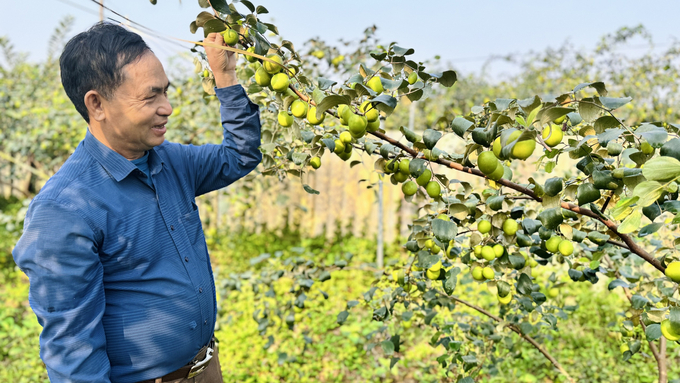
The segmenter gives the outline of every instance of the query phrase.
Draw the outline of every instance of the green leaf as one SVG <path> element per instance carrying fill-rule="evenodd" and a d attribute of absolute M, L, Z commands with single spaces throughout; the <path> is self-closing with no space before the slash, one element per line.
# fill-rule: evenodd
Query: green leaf
<path fill-rule="evenodd" d="M 211 19 L 211 20 L 206 21 L 204 25 L 203 26 L 204 32 L 204 36 L 207 37 L 209 33 L 217 32 L 221 32 L 227 29 L 226 25 L 220 20 L 215 19 Z"/>
<path fill-rule="evenodd" d="M 633 191 L 633 195 L 639 198 L 637 202 L 638 206 L 644 207 L 648 206 L 655 202 L 661 195 L 663 190 L 663 185 L 656 181 L 645 181 L 637 185 Z"/>
<path fill-rule="evenodd" d="M 457 275 L 460 271 L 461 270 L 457 267 L 447 271 L 446 274 L 445 279 L 443 283 L 443 287 L 445 292 L 450 295 L 453 294 L 457 284 Z"/>
<path fill-rule="evenodd" d="M 389 340 L 385 340 L 381 342 L 381 347 L 385 355 L 389 355 L 388 356 L 393 354 L 395 350 L 394 349 L 394 343 L 391 341 Z"/>
<path fill-rule="evenodd" d="M 667 142 L 661 147 L 660 152 L 660 156 L 668 156 L 680 160 L 680 139 L 674 138 Z"/>
<path fill-rule="evenodd" d="M 588 182 L 585 182 L 578 186 L 577 195 L 578 205 L 581 206 L 589 203 L 594 202 L 601 198 L 601 194 L 600 190 L 596 188 L 593 184 Z"/>
<path fill-rule="evenodd" d="M 438 131 L 431 129 L 426 129 L 424 133 L 423 134 L 423 141 L 428 149 L 433 149 L 436 144 L 441 137 L 442 137 L 442 133 Z"/>
<path fill-rule="evenodd" d="M 599 142 L 601 146 L 605 146 L 607 145 L 609 141 L 617 139 L 624 131 L 623 129 L 606 129 L 601 133 L 597 135 L 598 142 Z"/>
<path fill-rule="evenodd" d="M 214 9 L 223 14 L 227 14 L 228 15 L 232 13 L 232 11 L 228 6 L 226 1 L 224 0 L 213 0 L 209 2 L 209 5 L 212 5 L 213 9 Z M 200 2 L 199 0 L 199 4 L 200 6 Z"/>
<path fill-rule="evenodd" d="M 678 307 L 671 307 L 669 315 L 670 325 L 671 323 L 671 329 L 676 333 L 680 333 L 680 308 Z"/>
<path fill-rule="evenodd" d="M 409 172 L 412 176 L 416 178 L 420 176 L 427 168 L 427 161 L 421 158 L 415 158 L 417 159 L 412 159 L 409 164 Z"/>
<path fill-rule="evenodd" d="M 650 341 L 654 341 L 658 339 L 662 336 L 660 325 L 661 324 L 655 323 L 648 325 L 646 329 L 645 330 L 645 335 L 647 340 Z"/>
<path fill-rule="evenodd" d="M 331 95 L 325 97 L 321 102 L 317 104 L 316 111 L 316 117 L 319 118 L 329 109 L 341 104 L 348 104 L 352 101 L 349 96 Z"/>
<path fill-rule="evenodd" d="M 646 162 L 642 171 L 643 176 L 649 181 L 668 181 L 680 177 L 680 161 L 672 157 L 667 157 L 661 156 L 652 159 Z"/>
<path fill-rule="evenodd" d="M 594 121 L 601 115 L 602 111 L 593 98 L 585 98 L 580 101 L 578 105 L 578 110 L 579 114 L 586 122 L 590 122 Z"/>
<path fill-rule="evenodd" d="M 668 137 L 668 133 L 663 127 L 657 126 L 653 124 L 646 123 L 643 124 L 635 130 L 635 133 L 639 135 L 646 140 L 655 148 L 661 147 L 666 141 Z"/>
<path fill-rule="evenodd" d="M 606 115 L 598 118 L 594 123 L 593 126 L 596 132 L 601 133 L 608 129 L 616 128 L 620 125 L 619 121 L 614 117 Z"/>
<path fill-rule="evenodd" d="M 411 48 L 403 48 L 393 44 L 392 48 L 395 56 L 401 56 L 410 55 L 415 53 L 415 50 Z"/>
<path fill-rule="evenodd" d="M 457 115 L 451 123 L 451 126 L 453 130 L 458 136 L 463 137 L 465 132 L 471 127 L 475 124 L 471 121 L 463 117 Z"/>
<path fill-rule="evenodd" d="M 449 71 L 445 71 L 440 74 L 433 74 L 433 77 L 435 77 L 435 81 L 446 87 L 450 87 L 455 84 L 457 80 L 457 76 L 456 72 L 452 70 L 447 70 Z"/>
<path fill-rule="evenodd" d="M 450 241 L 454 239 L 457 234 L 457 227 L 455 223 L 451 221 L 445 221 L 440 219 L 436 219 L 432 221 L 432 229 L 433 233 L 438 240 L 448 243 Z"/>
<path fill-rule="evenodd" d="M 317 82 L 319 89 L 324 90 L 326 90 L 337 84 L 337 82 L 333 80 L 327 79 L 323 77 L 317 77 Z M 332 96 L 339 97 L 345 97 L 350 98 L 347 96 L 341 96 L 333 95 L 327 97 L 334 97 Z"/>
<path fill-rule="evenodd" d="M 625 234 L 631 233 L 639 228 L 641 223 L 642 213 L 641 209 L 637 208 L 624 220 L 618 228 L 618 232 Z"/>
<path fill-rule="evenodd" d="M 404 126 L 400 126 L 399 130 L 409 142 L 418 142 L 418 136 L 415 132 L 408 128 Z"/>
<path fill-rule="evenodd" d="M 494 196 L 487 198 L 486 203 L 487 207 L 494 211 L 498 211 L 498 210 L 502 209 L 502 204 L 505 199 L 506 198 L 502 195 L 498 196 Z"/>
<path fill-rule="evenodd" d="M 563 187 L 563 179 L 560 177 L 556 177 L 546 180 L 544 186 L 544 191 L 546 195 L 553 197 L 557 195 L 562 191 Z"/>
<path fill-rule="evenodd" d="M 337 315 L 337 317 L 336 322 L 341 325 L 344 324 L 344 323 L 348 317 L 349 313 L 349 312 L 345 310 L 341 312 Z"/>
<path fill-rule="evenodd" d="M 551 208 L 545 210 L 538 214 L 537 218 L 542 224 L 546 228 L 550 230 L 554 230 L 562 223 L 564 219 L 561 213 L 561 208 Z"/>
<path fill-rule="evenodd" d="M 319 281 L 322 282 L 324 282 L 331 279 L 331 275 L 330 272 L 326 271 L 324 271 L 319 277 Z"/>
<path fill-rule="evenodd" d="M 585 88 L 586 87 L 591 87 L 595 89 L 601 97 L 602 96 L 606 96 L 608 92 L 607 91 L 604 83 L 602 82 L 594 82 L 590 83 L 582 83 L 576 86 L 573 91 L 575 93 Z"/>
<path fill-rule="evenodd" d="M 527 274 L 523 273 L 521 273 L 518 279 L 517 286 L 517 290 L 520 294 L 524 295 L 528 295 L 531 294 L 532 290 L 533 283 L 531 279 Z"/>
<path fill-rule="evenodd" d="M 647 225 L 641 229 L 638 233 L 639 237 L 644 237 L 648 235 L 652 234 L 660 229 L 664 224 L 661 222 L 656 222 L 658 223 L 654 223 Z"/>
<path fill-rule="evenodd" d="M 595 231 L 592 231 L 587 234 L 587 238 L 591 241 L 596 244 L 601 245 L 605 244 L 610 237 L 609 235 Z"/>
<path fill-rule="evenodd" d="M 611 281 L 608 286 L 608 290 L 610 291 L 617 287 L 622 287 L 626 288 L 631 287 L 626 282 L 620 279 L 616 279 L 612 281 Z"/>
<path fill-rule="evenodd" d="M 539 115 L 541 125 L 545 125 L 551 123 L 556 119 L 566 115 L 574 110 L 573 108 L 559 107 L 550 107 L 552 108 L 544 109 Z"/>
<path fill-rule="evenodd" d="M 329 138 L 323 138 L 321 140 L 328 149 L 332 152 L 334 152 L 335 148 L 335 142 L 333 139 Z"/>
<path fill-rule="evenodd" d="M 386 94 L 382 94 L 370 100 L 379 110 L 384 112 L 388 115 L 392 113 L 397 104 L 397 100 L 396 98 Z"/>
<path fill-rule="evenodd" d="M 614 110 L 620 107 L 629 103 L 632 99 L 631 97 L 620 98 L 600 97 L 599 99 L 603 106 L 610 110 Z"/>
<path fill-rule="evenodd" d="M 264 6 L 258 5 L 256 8 L 256 13 L 261 14 L 266 14 L 270 12 Z"/>
<path fill-rule="evenodd" d="M 391 357 L 390 360 L 390 371 L 393 368 L 400 359 L 401 358 L 395 357 Z"/>

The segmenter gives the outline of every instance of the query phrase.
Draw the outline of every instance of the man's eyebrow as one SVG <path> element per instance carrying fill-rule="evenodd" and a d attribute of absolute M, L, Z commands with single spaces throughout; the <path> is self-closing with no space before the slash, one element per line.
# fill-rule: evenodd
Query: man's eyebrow
<path fill-rule="evenodd" d="M 154 86 L 151 87 L 151 93 L 157 94 L 158 93 L 165 93 L 171 85 L 171 84 L 169 81 L 166 86 L 163 88 L 158 87 Z"/>

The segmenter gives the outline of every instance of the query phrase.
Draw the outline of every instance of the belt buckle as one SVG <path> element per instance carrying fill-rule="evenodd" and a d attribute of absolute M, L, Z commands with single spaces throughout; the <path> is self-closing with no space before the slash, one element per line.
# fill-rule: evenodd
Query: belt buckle
<path fill-rule="evenodd" d="M 187 378 L 191 378 L 196 376 L 203 372 L 206 369 L 209 362 L 212 359 L 214 350 L 210 347 L 207 347 L 205 358 L 201 361 L 197 362 L 194 366 L 192 366 L 188 374 Z"/>

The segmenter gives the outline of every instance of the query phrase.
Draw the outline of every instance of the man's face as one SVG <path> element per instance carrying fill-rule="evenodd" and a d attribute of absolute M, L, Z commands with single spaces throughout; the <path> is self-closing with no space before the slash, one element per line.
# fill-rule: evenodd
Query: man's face
<path fill-rule="evenodd" d="M 172 108 L 167 98 L 167 92 L 169 81 L 160 62 L 153 53 L 147 52 L 137 60 L 123 67 L 124 78 L 123 82 L 115 91 L 112 97 L 102 101 L 106 117 L 102 127 L 112 149 L 129 159 L 134 159 L 143 156 L 144 152 L 163 143 L 168 117 L 172 112 Z"/>

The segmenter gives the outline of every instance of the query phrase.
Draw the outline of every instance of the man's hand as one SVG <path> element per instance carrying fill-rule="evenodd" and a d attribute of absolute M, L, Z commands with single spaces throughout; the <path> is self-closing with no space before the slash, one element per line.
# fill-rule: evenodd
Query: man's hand
<path fill-rule="evenodd" d="M 218 33 L 210 33 L 204 41 L 206 45 L 204 46 L 209 64 L 213 72 L 216 86 L 220 88 L 231 86 L 237 84 L 237 80 L 235 70 L 237 58 L 237 54 L 233 52 L 213 47 L 216 46 L 225 46 L 224 40 L 222 35 Z"/>

